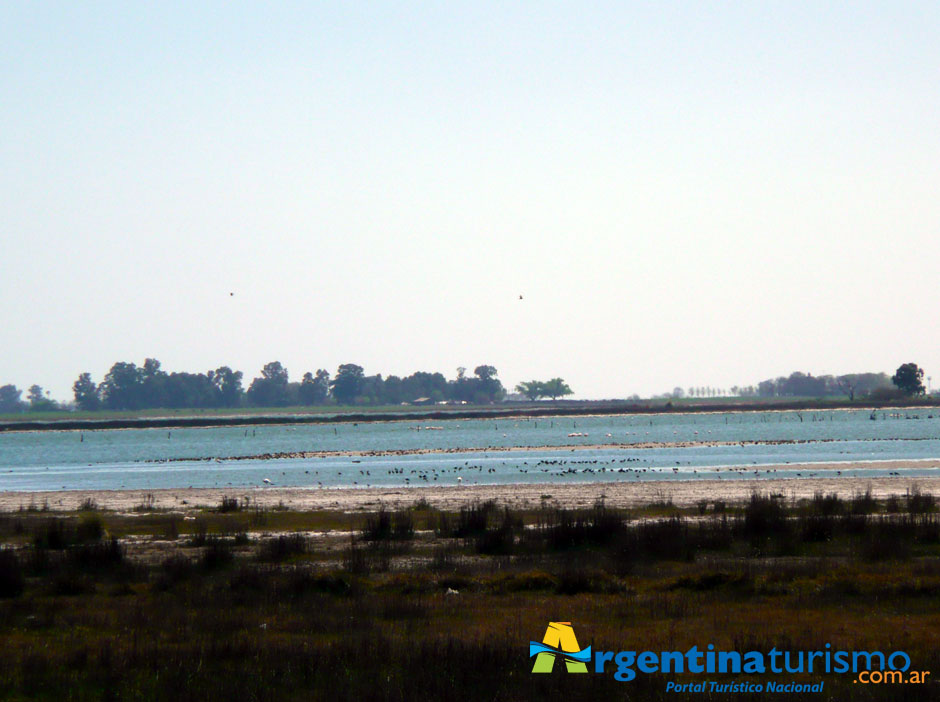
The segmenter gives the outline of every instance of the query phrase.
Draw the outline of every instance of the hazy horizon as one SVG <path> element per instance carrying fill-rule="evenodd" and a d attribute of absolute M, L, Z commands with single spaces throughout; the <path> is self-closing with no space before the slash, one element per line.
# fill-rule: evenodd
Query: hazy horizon
<path fill-rule="evenodd" d="M 908 361 L 940 374 L 940 327 L 929 317 L 940 230 L 940 90 L 940 5 L 933 3 L 620 4 L 322 4 L 94 4 L 8 2 L 0 6 L 0 304 L 3 311 L 0 384 L 40 385 L 64 401 L 80 371 L 100 380 L 113 362 L 158 358 L 167 370 L 201 372 L 226 364 L 245 373 L 245 387 L 267 361 L 280 360 L 297 381 L 304 372 L 351 362 L 383 375 L 494 365 L 507 389 L 532 378 L 564 377 L 580 399 L 649 396 L 679 387 L 748 385 L 799 370 L 817 375 L 893 370 Z"/>

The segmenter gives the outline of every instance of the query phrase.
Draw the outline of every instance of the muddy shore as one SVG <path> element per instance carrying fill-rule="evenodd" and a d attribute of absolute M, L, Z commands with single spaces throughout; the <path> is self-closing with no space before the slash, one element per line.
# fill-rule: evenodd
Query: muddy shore
<path fill-rule="evenodd" d="M 850 468 L 863 469 L 866 464 L 806 464 L 805 469 L 828 474 L 810 478 L 713 480 L 709 479 L 629 482 L 557 483 L 372 488 L 318 488 L 298 487 L 161 489 L 157 490 L 87 490 L 32 492 L 0 492 L 0 511 L 45 507 L 51 510 L 76 510 L 85 499 L 91 499 L 102 509 L 129 511 L 138 505 L 149 504 L 158 509 L 185 511 L 217 506 L 224 497 L 247 498 L 252 506 L 272 508 L 278 506 L 298 510 L 372 511 L 383 505 L 392 509 L 411 505 L 422 500 L 437 508 L 453 511 L 474 500 L 496 500 L 499 504 L 520 508 L 535 507 L 546 501 L 568 507 L 590 506 L 602 496 L 609 506 L 634 507 L 667 500 L 678 506 L 693 505 L 701 500 L 734 502 L 747 499 L 752 492 L 779 493 L 791 499 L 810 498 L 815 492 L 836 493 L 845 498 L 870 489 L 874 496 L 902 495 L 915 486 L 922 491 L 940 495 L 940 478 L 879 477 L 865 478 L 839 476 L 835 471 Z M 879 469 L 940 468 L 940 460 L 878 462 Z M 792 469 L 800 466 L 790 465 L 776 467 Z"/>

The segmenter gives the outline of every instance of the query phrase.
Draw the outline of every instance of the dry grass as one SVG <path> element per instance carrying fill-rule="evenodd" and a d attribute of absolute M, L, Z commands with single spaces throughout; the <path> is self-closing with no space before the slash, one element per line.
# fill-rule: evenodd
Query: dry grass
<path fill-rule="evenodd" d="M 420 505 L 406 511 L 368 515 L 207 509 L 194 520 L 166 513 L 115 514 L 102 511 L 54 517 L 41 513 L 0 514 L 0 643 L 0 697 L 8 699 L 282 700 L 535 699 L 560 695 L 576 700 L 628 695 L 631 699 L 666 700 L 664 676 L 642 676 L 630 683 L 617 683 L 611 675 L 531 675 L 526 644 L 541 637 L 549 620 L 573 621 L 582 646 L 611 649 L 683 650 L 712 643 L 719 649 L 822 649 L 906 650 L 917 669 L 940 670 L 940 540 L 936 507 L 922 496 L 900 496 L 895 503 L 872 500 L 842 501 L 823 496 L 796 504 L 758 495 L 748 503 L 657 517 L 665 507 L 627 512 L 603 507 L 571 512 L 550 507 L 518 514 L 481 503 L 451 514 Z M 827 676 L 824 699 L 926 700 L 937 698 L 936 686 L 852 686 L 850 676 Z"/>

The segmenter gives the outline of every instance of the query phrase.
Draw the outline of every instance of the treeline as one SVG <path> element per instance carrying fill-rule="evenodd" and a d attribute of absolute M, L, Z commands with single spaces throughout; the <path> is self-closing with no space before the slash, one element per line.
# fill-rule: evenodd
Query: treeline
<path fill-rule="evenodd" d="M 854 400 L 855 396 L 877 398 L 880 393 L 886 395 L 880 399 L 891 399 L 890 395 L 896 391 L 889 376 L 884 373 L 866 373 L 835 376 L 831 375 L 814 376 L 808 373 L 794 372 L 789 375 L 762 381 L 756 385 L 738 386 L 723 388 L 707 386 L 683 388 L 677 387 L 670 393 L 655 396 L 660 399 L 735 397 L 746 398 L 799 397 L 821 397 L 846 396 Z"/>
<path fill-rule="evenodd" d="M 869 373 L 849 374 L 837 376 L 829 375 L 814 376 L 808 373 L 795 372 L 786 377 L 781 377 L 761 381 L 757 387 L 757 396 L 762 397 L 812 397 L 847 396 L 851 401 L 858 397 L 866 397 L 888 399 L 897 391 L 891 377 L 884 373 Z"/>
<path fill-rule="evenodd" d="M 926 391 L 923 382 L 924 372 L 915 363 L 906 363 L 901 365 L 893 376 L 877 372 L 818 376 L 798 371 L 786 376 L 761 381 L 757 385 L 743 386 L 734 386 L 729 389 L 709 387 L 690 387 L 686 390 L 677 386 L 672 392 L 657 396 L 658 398 L 675 399 L 687 397 L 696 398 L 730 397 L 755 398 L 796 397 L 822 398 L 827 397 L 846 397 L 851 401 L 862 398 L 878 401 L 889 401 L 903 397 L 921 395 Z"/>
<path fill-rule="evenodd" d="M 485 404 L 501 401 L 506 394 L 494 366 L 478 365 L 470 377 L 464 368 L 458 368 L 456 379 L 448 380 L 441 373 L 417 372 L 407 377 L 374 375 L 366 375 L 362 367 L 354 364 L 341 364 L 333 376 L 325 369 L 304 373 L 300 381 L 291 381 L 287 369 L 278 361 L 268 362 L 245 390 L 242 373 L 225 366 L 203 373 L 165 372 L 157 359 L 147 358 L 142 366 L 126 362 L 116 362 L 99 384 L 95 382 L 90 373 L 82 373 L 73 385 L 75 406 L 83 410 L 121 410 L 307 406 L 332 404 L 343 405 L 388 405 L 406 403 L 428 404 L 442 402 Z M 61 409 L 39 386 L 31 387 L 27 403 L 21 400 L 21 391 L 11 385 L 0 387 L 0 412 Z"/>

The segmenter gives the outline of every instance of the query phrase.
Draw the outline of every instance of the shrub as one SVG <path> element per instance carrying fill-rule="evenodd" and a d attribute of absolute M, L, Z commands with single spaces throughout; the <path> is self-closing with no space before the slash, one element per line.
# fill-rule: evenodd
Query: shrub
<path fill-rule="evenodd" d="M 80 519 L 76 528 L 76 540 L 79 542 L 93 542 L 100 541 L 104 534 L 104 526 L 100 517 L 96 514 L 86 514 Z"/>
<path fill-rule="evenodd" d="M 368 518 L 364 529 L 363 538 L 369 541 L 379 541 L 392 539 L 392 520 L 391 515 L 383 506 L 378 513 Z"/>
<path fill-rule="evenodd" d="M 814 514 L 825 516 L 831 516 L 841 514 L 844 510 L 844 505 L 837 493 L 831 493 L 827 495 L 821 492 L 815 492 L 811 504 L 811 509 Z"/>
<path fill-rule="evenodd" d="M 933 494 L 921 492 L 919 486 L 915 485 L 906 493 L 906 503 L 907 511 L 912 514 L 925 514 L 936 510 L 936 500 Z"/>
<path fill-rule="evenodd" d="M 192 561 L 181 554 L 175 554 L 168 557 L 162 561 L 157 578 L 155 583 L 155 587 L 160 590 L 168 590 L 179 583 L 188 579 L 192 576 L 194 569 Z"/>
<path fill-rule="evenodd" d="M 19 596 L 23 591 L 25 582 L 21 565 L 17 556 L 12 550 L 6 549 L 0 550 L 0 598 L 11 598 Z"/>
<path fill-rule="evenodd" d="M 274 538 L 264 540 L 260 545 L 258 555 L 259 560 L 273 562 L 283 561 L 291 557 L 307 553 L 309 546 L 309 541 L 307 537 L 301 534 L 291 534 L 289 535 L 280 535 Z"/>
<path fill-rule="evenodd" d="M 91 497 L 85 497 L 81 502 L 79 506 L 79 511 L 95 511 L 98 509 L 98 505 L 96 501 Z"/>
<path fill-rule="evenodd" d="M 750 536 L 761 536 L 784 533 L 787 529 L 787 515 L 781 499 L 774 496 L 765 496 L 755 493 L 751 497 L 745 509 L 744 515 L 743 534 Z"/>
<path fill-rule="evenodd" d="M 38 528 L 34 534 L 33 542 L 36 549 L 47 549 L 60 550 L 66 548 L 71 541 L 65 522 L 60 519 L 48 519 L 39 524 Z"/>
<path fill-rule="evenodd" d="M 204 568 L 208 570 L 213 570 L 221 568 L 231 564 L 234 558 L 231 545 L 221 538 L 209 538 L 205 549 L 201 558 L 201 563 Z"/>
<path fill-rule="evenodd" d="M 872 495 L 870 486 L 864 493 L 857 493 L 853 495 L 850 504 L 850 512 L 855 515 L 867 515 L 876 512 L 878 507 L 877 502 Z"/>
<path fill-rule="evenodd" d="M 75 566 L 86 569 L 101 569 L 115 567 L 124 563 L 125 553 L 123 548 L 115 537 L 103 542 L 76 546 L 69 550 L 69 559 Z"/>
<path fill-rule="evenodd" d="M 238 499 L 234 497 L 223 496 L 217 510 L 218 512 L 223 513 L 238 512 L 240 509 L 240 505 Z"/>

